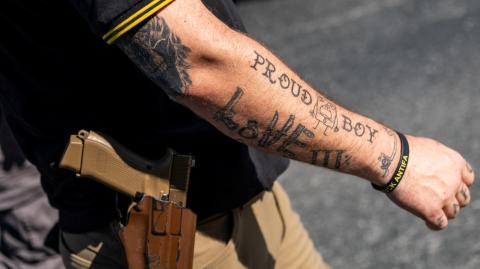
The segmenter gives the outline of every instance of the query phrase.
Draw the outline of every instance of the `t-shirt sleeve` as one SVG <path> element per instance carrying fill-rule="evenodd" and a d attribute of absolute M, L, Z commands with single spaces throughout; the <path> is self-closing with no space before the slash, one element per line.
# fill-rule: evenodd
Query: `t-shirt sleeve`
<path fill-rule="evenodd" d="M 162 9 L 174 1 L 175 0 L 69 0 L 80 14 L 89 24 L 93 32 L 99 35 L 109 44 L 114 43 L 117 39 L 142 22 L 148 19 Z"/>

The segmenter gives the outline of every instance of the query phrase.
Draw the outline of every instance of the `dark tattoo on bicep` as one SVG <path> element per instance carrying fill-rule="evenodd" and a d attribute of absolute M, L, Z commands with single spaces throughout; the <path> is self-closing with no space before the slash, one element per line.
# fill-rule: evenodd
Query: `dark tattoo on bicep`
<path fill-rule="evenodd" d="M 154 16 L 137 31 L 127 35 L 117 43 L 131 59 L 143 72 L 159 86 L 171 97 L 175 97 L 187 94 L 192 82 L 188 72 L 191 66 L 188 64 L 187 59 L 191 49 L 184 45 L 179 37 L 173 33 L 164 19 L 158 16 Z"/>
<path fill-rule="evenodd" d="M 394 144 L 392 153 L 389 155 L 382 153 L 378 158 L 379 163 L 380 161 L 380 165 L 381 169 L 384 171 L 383 178 L 387 175 L 391 165 L 396 155 L 397 149 L 397 140 L 395 137 L 395 133 L 389 129 L 385 128 L 388 135 L 392 137 L 394 140 Z"/>

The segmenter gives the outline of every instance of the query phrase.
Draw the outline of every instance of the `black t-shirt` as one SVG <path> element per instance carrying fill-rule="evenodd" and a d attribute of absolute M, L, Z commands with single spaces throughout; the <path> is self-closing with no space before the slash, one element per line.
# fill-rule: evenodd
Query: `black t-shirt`
<path fill-rule="evenodd" d="M 189 205 L 201 218 L 239 206 L 263 190 L 269 188 L 273 179 L 286 169 L 286 160 L 252 154 L 246 146 L 227 137 L 186 108 L 172 101 L 131 63 L 127 57 L 115 46 L 109 46 L 106 42 L 140 23 L 137 18 L 148 19 L 150 15 L 162 8 L 166 1 L 140 0 L 2 0 L 0 4 L 0 100 L 11 128 L 28 159 L 37 166 L 42 175 L 42 185 L 52 204 L 60 210 L 60 225 L 63 230 L 73 232 L 85 232 L 104 225 L 118 215 L 116 209 L 118 197 L 113 191 L 89 179 L 76 178 L 72 172 L 56 167 L 70 134 L 76 133 L 81 129 L 96 130 L 107 134 L 140 155 L 152 159 L 159 159 L 168 147 L 182 153 L 195 155 L 197 165 L 192 171 L 189 198 Z M 204 0 L 215 15 L 230 26 L 240 31 L 244 29 L 230 1 Z M 261 164 L 254 164 L 252 160 L 263 160 Z"/>

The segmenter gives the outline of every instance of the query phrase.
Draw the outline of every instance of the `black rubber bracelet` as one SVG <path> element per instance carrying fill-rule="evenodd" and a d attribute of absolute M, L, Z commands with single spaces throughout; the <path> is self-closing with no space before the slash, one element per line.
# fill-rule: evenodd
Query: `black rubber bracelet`
<path fill-rule="evenodd" d="M 408 141 L 402 133 L 396 132 L 400 138 L 401 144 L 401 153 L 399 162 L 395 171 L 391 179 L 387 184 L 383 186 L 379 186 L 372 183 L 373 188 L 380 191 L 385 193 L 389 193 L 393 191 L 399 184 L 403 178 L 405 174 L 408 165 L 409 159 L 409 146 Z"/>

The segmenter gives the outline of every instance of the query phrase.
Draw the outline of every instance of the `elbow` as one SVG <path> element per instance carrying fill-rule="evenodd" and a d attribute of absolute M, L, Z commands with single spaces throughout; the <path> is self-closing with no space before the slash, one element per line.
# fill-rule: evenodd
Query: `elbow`
<path fill-rule="evenodd" d="M 238 64 L 246 58 L 241 53 L 248 44 L 245 36 L 230 29 L 229 32 L 224 34 L 221 39 L 211 40 L 202 43 L 201 47 L 192 54 L 189 61 L 188 76 L 190 83 L 189 87 L 186 89 L 184 97 L 194 100 L 199 100 L 203 102 L 207 102 L 216 96 L 221 94 L 223 90 L 233 84 L 241 71 Z"/>

